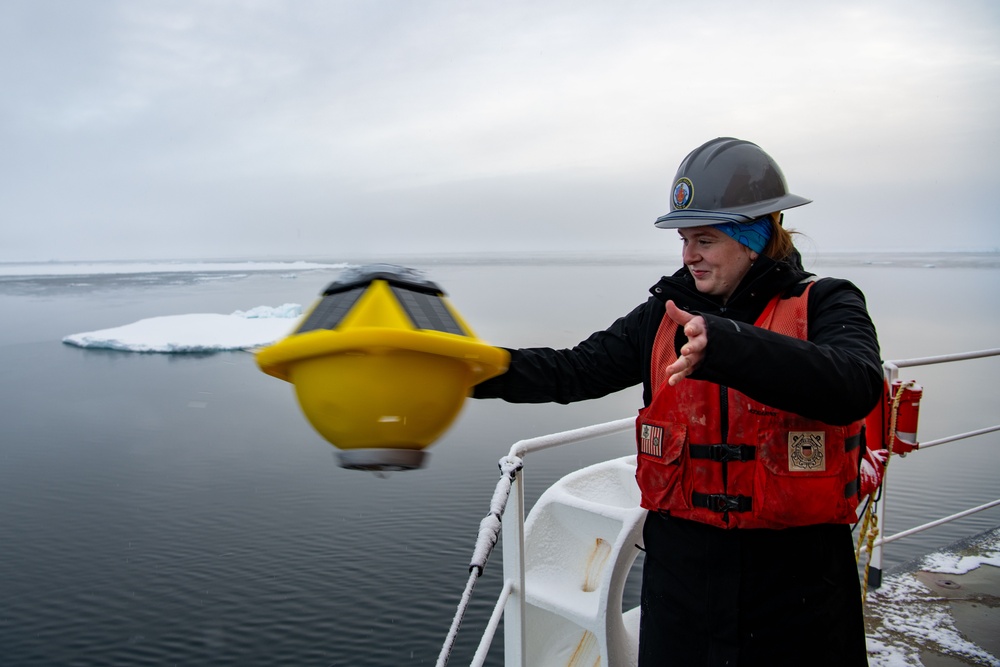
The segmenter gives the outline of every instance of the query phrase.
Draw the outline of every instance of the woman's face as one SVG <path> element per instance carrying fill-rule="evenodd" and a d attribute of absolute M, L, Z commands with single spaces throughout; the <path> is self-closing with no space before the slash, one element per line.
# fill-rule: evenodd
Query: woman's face
<path fill-rule="evenodd" d="M 678 230 L 683 243 L 683 261 L 695 281 L 696 288 L 703 293 L 719 297 L 725 302 L 731 295 L 756 259 L 758 254 L 716 228 L 709 226 L 683 228 Z"/>

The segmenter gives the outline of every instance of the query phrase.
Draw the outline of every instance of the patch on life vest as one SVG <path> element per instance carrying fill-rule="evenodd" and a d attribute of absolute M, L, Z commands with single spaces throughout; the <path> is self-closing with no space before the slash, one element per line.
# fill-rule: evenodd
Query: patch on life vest
<path fill-rule="evenodd" d="M 825 445 L 825 433 L 821 431 L 791 431 L 788 435 L 788 463 L 789 471 L 826 471 Z"/>
<path fill-rule="evenodd" d="M 640 436 L 640 453 L 660 458 L 662 458 L 663 427 L 646 424 L 642 424 Z"/>

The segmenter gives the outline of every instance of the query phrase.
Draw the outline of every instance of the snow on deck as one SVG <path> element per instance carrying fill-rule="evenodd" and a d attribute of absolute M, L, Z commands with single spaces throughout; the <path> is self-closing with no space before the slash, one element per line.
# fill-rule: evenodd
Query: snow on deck
<path fill-rule="evenodd" d="M 1000 527 L 965 542 L 949 551 L 943 551 L 924 557 L 914 570 L 887 575 L 879 589 L 869 591 L 866 607 L 870 667 L 931 667 L 935 665 L 955 664 L 954 659 L 970 664 L 1000 667 L 1000 560 Z"/>

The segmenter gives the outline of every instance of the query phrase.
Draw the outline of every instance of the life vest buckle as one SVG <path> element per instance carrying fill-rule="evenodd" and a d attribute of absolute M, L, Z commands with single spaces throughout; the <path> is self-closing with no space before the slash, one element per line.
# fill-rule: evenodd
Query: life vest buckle
<path fill-rule="evenodd" d="M 719 513 L 734 512 L 747 512 L 752 511 L 752 498 L 748 496 L 738 495 L 716 494 L 703 494 L 696 492 L 692 492 L 692 504 L 696 507 L 702 507 Z"/>
<path fill-rule="evenodd" d="M 689 446 L 690 457 L 694 459 L 706 459 L 722 463 L 735 461 L 740 462 L 753 461 L 756 457 L 756 447 L 749 445 L 723 444 L 701 445 L 693 444 Z"/>
<path fill-rule="evenodd" d="M 755 459 L 755 448 L 748 445 L 742 445 L 720 444 L 715 451 L 717 457 L 713 459 L 720 462 L 738 461 L 743 462 Z"/>

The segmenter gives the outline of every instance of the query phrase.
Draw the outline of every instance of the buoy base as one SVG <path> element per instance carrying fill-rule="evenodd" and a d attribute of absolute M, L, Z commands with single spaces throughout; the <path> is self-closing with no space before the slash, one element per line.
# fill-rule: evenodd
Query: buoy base
<path fill-rule="evenodd" d="M 359 449 L 341 450 L 337 452 L 340 466 L 347 469 L 362 470 L 378 472 L 387 472 L 417 469 L 423 467 L 430 455 L 422 450 L 407 449 L 369 448 L 367 449 Z"/>

